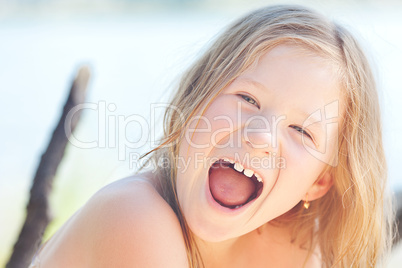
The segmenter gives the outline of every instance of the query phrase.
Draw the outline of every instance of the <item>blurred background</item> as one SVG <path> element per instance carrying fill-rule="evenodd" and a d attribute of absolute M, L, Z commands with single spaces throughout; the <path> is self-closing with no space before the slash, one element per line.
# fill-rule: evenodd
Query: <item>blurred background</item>
<path fill-rule="evenodd" d="M 166 102 L 170 93 L 182 71 L 223 27 L 244 13 L 267 4 L 289 3 L 306 5 L 341 23 L 357 35 L 368 53 L 376 74 L 379 87 L 384 123 L 384 141 L 388 159 L 390 187 L 392 191 L 402 190 L 402 175 L 399 170 L 402 147 L 402 89 L 401 76 L 402 52 L 402 4 L 397 1 L 381 0 L 329 1 L 184 0 L 81 0 L 0 0 L 0 220 L 0 268 L 5 265 L 23 222 L 31 183 L 41 156 L 46 147 L 54 127 L 58 120 L 72 81 L 80 65 L 90 66 L 92 74 L 88 90 L 87 101 L 96 105 L 97 109 L 85 109 L 75 135 L 81 141 L 99 141 L 97 148 L 81 148 L 69 145 L 55 179 L 51 200 L 53 220 L 45 234 L 45 239 L 52 235 L 62 224 L 98 190 L 106 184 L 135 172 L 138 163 L 136 157 L 150 148 L 149 143 L 134 149 L 119 147 L 114 137 L 121 135 L 130 142 L 140 142 L 140 136 L 150 134 L 151 126 L 145 127 L 137 122 L 132 122 L 122 127 L 112 121 L 132 115 L 140 115 L 148 122 L 152 116 L 150 103 Z M 402 260 L 402 249 L 400 245 L 394 253 L 389 267 L 399 267 Z M 156 125 L 161 124 L 160 115 L 162 109 L 156 109 Z M 100 118 L 106 118 L 105 125 L 99 125 Z M 160 126 L 156 131 L 156 137 L 160 132 Z"/>

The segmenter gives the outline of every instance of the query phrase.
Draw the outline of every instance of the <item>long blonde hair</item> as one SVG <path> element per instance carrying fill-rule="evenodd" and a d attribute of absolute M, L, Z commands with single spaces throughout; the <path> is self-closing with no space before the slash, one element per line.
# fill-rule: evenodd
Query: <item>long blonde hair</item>
<path fill-rule="evenodd" d="M 390 205 L 386 197 L 386 163 L 382 143 L 380 112 L 375 82 L 367 60 L 358 43 L 347 30 L 305 7 L 281 5 L 258 9 L 238 20 L 219 36 L 212 45 L 185 73 L 171 102 L 173 109 L 167 109 L 164 116 L 164 135 L 160 146 L 149 152 L 150 160 L 160 164 L 162 158 L 163 167 L 158 170 L 165 199 L 175 211 L 181 224 L 187 248 L 188 258 L 190 267 L 202 267 L 203 263 L 192 234 L 181 212 L 176 193 L 176 170 L 175 159 L 177 155 L 183 130 L 192 116 L 244 71 L 255 63 L 262 54 L 275 46 L 286 42 L 307 48 L 332 62 L 339 67 L 339 76 L 346 101 L 346 112 L 342 129 L 339 139 L 338 165 L 331 168 L 334 184 L 330 191 L 322 198 L 313 202 L 307 214 L 299 204 L 286 214 L 291 216 L 295 230 L 305 229 L 313 231 L 320 249 L 323 267 L 373 267 L 383 261 L 390 249 L 392 215 Z M 318 220 L 318 228 L 313 228 Z M 310 251 L 314 248 L 310 242 Z"/>

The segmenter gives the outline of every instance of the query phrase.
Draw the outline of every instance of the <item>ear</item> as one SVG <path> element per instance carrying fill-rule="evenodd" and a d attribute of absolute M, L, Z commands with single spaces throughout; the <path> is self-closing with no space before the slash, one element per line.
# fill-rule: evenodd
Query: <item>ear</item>
<path fill-rule="evenodd" d="M 307 193 L 308 195 L 308 200 L 311 201 L 320 198 L 326 194 L 332 186 L 333 184 L 333 178 L 331 172 L 328 170 L 319 177 L 313 184 L 310 188 Z M 305 201 L 306 197 L 302 199 Z"/>

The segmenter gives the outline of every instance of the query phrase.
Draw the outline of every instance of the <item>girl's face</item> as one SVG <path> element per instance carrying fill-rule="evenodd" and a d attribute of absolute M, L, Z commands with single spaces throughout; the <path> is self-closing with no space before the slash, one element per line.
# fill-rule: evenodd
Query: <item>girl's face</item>
<path fill-rule="evenodd" d="M 217 242 L 240 236 L 253 230 L 288 211 L 308 195 L 308 200 L 314 200 L 325 194 L 331 185 L 330 175 L 322 172 L 327 165 L 337 165 L 333 158 L 337 147 L 338 129 L 341 125 L 340 85 L 334 67 L 327 60 L 299 47 L 288 45 L 281 45 L 272 49 L 262 56 L 258 63 L 237 78 L 206 106 L 205 112 L 193 118 L 180 145 L 177 175 L 177 193 L 184 216 L 195 235 L 206 241 Z"/>

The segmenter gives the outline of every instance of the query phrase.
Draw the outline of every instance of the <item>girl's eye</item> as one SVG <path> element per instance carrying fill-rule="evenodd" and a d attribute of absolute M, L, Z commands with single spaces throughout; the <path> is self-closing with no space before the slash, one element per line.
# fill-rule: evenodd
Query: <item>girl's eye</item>
<path fill-rule="evenodd" d="M 246 101 L 253 105 L 254 105 L 258 108 L 260 108 L 260 107 L 256 100 L 253 99 L 253 98 L 246 95 L 239 94 L 239 96 L 245 100 Z"/>
<path fill-rule="evenodd" d="M 313 141 L 314 141 L 314 140 L 310 134 L 304 129 L 301 127 L 295 125 L 291 125 L 290 127 L 301 133 L 301 134 L 306 136 Z"/>

